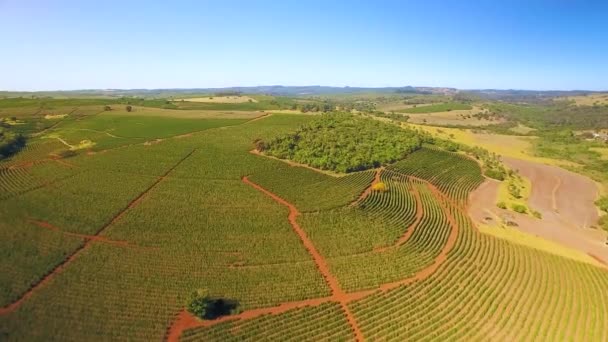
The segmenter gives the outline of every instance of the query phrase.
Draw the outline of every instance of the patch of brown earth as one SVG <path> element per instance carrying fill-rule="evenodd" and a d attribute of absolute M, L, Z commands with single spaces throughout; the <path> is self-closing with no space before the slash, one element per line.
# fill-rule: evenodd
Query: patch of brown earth
<path fill-rule="evenodd" d="M 599 218 L 594 202 L 597 198 L 598 190 L 596 185 L 591 179 L 561 168 L 513 158 L 503 157 L 505 164 L 530 180 L 532 184 L 531 194 L 529 200 L 530 206 L 541 213 L 543 217 L 551 217 L 575 228 L 587 228 L 595 224 Z"/>
<path fill-rule="evenodd" d="M 470 194 L 468 213 L 476 224 L 500 227 L 504 221 L 510 221 L 512 228 L 559 244 L 566 247 L 574 249 L 593 256 L 604 263 L 608 262 L 608 248 L 605 244 L 607 234 L 599 229 L 583 228 L 584 219 L 578 217 L 579 226 L 575 225 L 561 217 L 559 213 L 552 212 L 553 200 L 551 195 L 552 189 L 556 183 L 555 179 L 548 177 L 548 181 L 540 182 L 545 188 L 549 195 L 536 193 L 536 206 L 532 205 L 536 210 L 543 208 L 542 219 L 537 219 L 528 215 L 516 213 L 496 207 L 496 201 L 498 189 L 500 182 L 488 179 L 487 178 L 483 184 Z M 557 196 L 578 198 L 582 194 L 571 194 L 560 190 L 561 186 L 556 192 Z M 569 210 L 563 206 L 564 199 L 557 197 L 558 210 Z M 532 179 L 532 189 L 539 188 Z M 586 189 L 576 190 L 569 187 L 570 191 L 579 192 Z M 537 175 L 538 180 L 542 175 Z M 572 213 L 577 213 L 576 208 Z M 567 183 L 563 181 L 562 186 Z"/>

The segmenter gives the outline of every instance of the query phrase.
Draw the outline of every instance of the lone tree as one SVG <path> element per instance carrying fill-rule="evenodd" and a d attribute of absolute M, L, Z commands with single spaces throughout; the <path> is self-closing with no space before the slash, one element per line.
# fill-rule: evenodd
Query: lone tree
<path fill-rule="evenodd" d="M 131 105 L 127 105 L 126 107 L 126 111 L 129 112 L 133 111 L 132 110 L 132 106 Z"/>
<path fill-rule="evenodd" d="M 198 289 L 192 293 L 190 301 L 187 307 L 187 310 L 194 315 L 200 318 L 204 318 L 207 316 L 207 312 L 211 301 L 209 297 L 208 290 L 204 289 Z"/>
<path fill-rule="evenodd" d="M 187 306 L 187 310 L 194 315 L 202 319 L 215 319 L 222 316 L 237 314 L 241 312 L 238 301 L 220 298 L 218 299 L 212 299 L 209 295 L 207 289 L 198 289 L 192 293 L 190 301 Z"/>

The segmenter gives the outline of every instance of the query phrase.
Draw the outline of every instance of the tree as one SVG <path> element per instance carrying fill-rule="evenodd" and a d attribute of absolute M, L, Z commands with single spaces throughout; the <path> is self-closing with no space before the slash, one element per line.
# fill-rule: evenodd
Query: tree
<path fill-rule="evenodd" d="M 127 105 L 126 107 L 126 111 L 129 112 L 133 111 L 132 110 L 132 106 L 131 105 Z"/>
<path fill-rule="evenodd" d="M 206 317 L 208 308 L 210 303 L 210 299 L 208 294 L 208 290 L 204 289 L 198 289 L 191 294 L 190 302 L 188 303 L 187 310 L 194 315 L 200 318 Z"/>

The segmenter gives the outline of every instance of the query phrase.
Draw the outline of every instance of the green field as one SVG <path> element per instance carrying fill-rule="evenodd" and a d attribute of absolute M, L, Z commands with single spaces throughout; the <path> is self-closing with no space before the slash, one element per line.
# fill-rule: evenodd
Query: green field
<path fill-rule="evenodd" d="M 414 114 L 429 113 L 444 112 L 456 110 L 471 110 L 472 106 L 468 104 L 461 103 L 455 102 L 447 102 L 449 103 L 444 103 L 427 105 L 398 110 L 400 112 Z"/>
<path fill-rule="evenodd" d="M 347 133 L 358 139 L 352 144 L 317 130 L 306 140 L 297 134 L 317 121 L 316 115 L 274 114 L 257 119 L 178 118 L 149 115 L 120 115 L 103 113 L 104 100 L 53 100 L 47 106 L 74 111 L 50 125 L 35 126 L 44 120 L 34 99 L 0 100 L 0 109 L 9 108 L 30 126 L 25 147 L 0 163 L 0 340 L 71 340 L 195 341 L 290 340 L 294 341 L 407 340 L 571 340 L 604 341 L 608 339 L 608 272 L 602 268 L 479 232 L 467 215 L 468 195 L 485 180 L 477 160 L 427 144 L 399 155 L 385 154 L 382 167 L 344 174 L 330 174 L 252 152 L 256 141 L 281 141 L 287 137 L 303 142 L 312 141 L 328 148 L 351 145 L 350 153 L 375 157 L 370 151 L 387 143 L 385 135 Z M 205 288 L 212 297 L 238 302 L 239 313 L 214 320 L 197 320 L 185 311 L 191 292 Z M 374 121 L 373 132 L 394 132 L 399 126 Z M 315 144 L 315 159 L 334 158 Z M 260 97 L 260 102 L 229 105 L 249 106 L 268 103 L 273 99 Z M 371 184 L 383 183 L 388 191 L 369 191 Z M 417 108 L 444 109 L 450 103 Z"/>

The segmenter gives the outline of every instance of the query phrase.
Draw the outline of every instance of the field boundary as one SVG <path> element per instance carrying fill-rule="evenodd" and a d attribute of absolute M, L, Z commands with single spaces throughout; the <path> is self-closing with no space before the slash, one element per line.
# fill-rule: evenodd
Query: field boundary
<path fill-rule="evenodd" d="M 89 247 L 93 239 L 89 238 L 77 248 L 65 259 L 44 276 L 37 282 L 30 286 L 30 288 L 18 299 L 0 309 L 0 315 L 5 315 L 14 311 L 24 302 L 28 299 L 42 287 L 52 280 L 57 275 L 61 273 L 70 263 L 76 259 L 79 254 Z M 194 149 L 172 166 L 162 175 L 142 192 L 132 200 L 106 224 L 96 231 L 92 236 L 98 236 L 105 230 L 123 217 L 128 210 L 133 208 L 157 185 L 166 178 L 169 173 L 170 173 L 197 150 Z"/>

